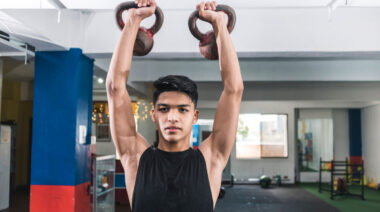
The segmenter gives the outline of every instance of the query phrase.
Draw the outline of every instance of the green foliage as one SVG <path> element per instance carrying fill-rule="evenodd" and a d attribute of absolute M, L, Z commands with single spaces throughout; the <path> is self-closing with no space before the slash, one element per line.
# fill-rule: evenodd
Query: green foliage
<path fill-rule="evenodd" d="M 245 126 L 244 121 L 239 118 L 237 133 L 243 137 L 244 138 L 246 138 L 248 136 L 249 130 L 248 126 Z"/>

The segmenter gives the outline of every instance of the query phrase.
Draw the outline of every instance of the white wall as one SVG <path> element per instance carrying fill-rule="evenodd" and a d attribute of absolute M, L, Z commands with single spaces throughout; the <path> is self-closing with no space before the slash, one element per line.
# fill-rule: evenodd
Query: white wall
<path fill-rule="evenodd" d="M 380 30 L 377 26 L 378 22 L 373 20 L 379 20 L 379 9 L 372 8 L 356 9 L 358 8 L 346 9 L 339 9 L 335 12 L 333 20 L 329 23 L 328 16 L 328 12 L 326 8 L 316 9 L 284 9 L 280 10 L 276 9 L 254 9 L 246 8 L 236 9 L 237 19 L 235 28 L 231 36 L 234 41 L 236 49 L 240 52 L 245 52 L 260 51 L 264 52 L 277 51 L 378 51 L 379 48 L 372 44 L 380 42 Z M 155 45 L 152 52 L 198 52 L 198 41 L 189 33 L 187 22 L 189 15 L 194 9 L 189 10 L 170 10 L 164 11 L 165 15 L 165 23 L 155 37 Z M 113 12 L 105 13 L 95 13 L 87 27 L 87 37 L 84 49 L 87 53 L 104 52 L 112 52 L 120 32 L 114 23 Z M 205 24 L 200 26 L 200 30 L 204 32 L 212 28 Z M 104 42 L 98 43 L 101 38 Z M 149 23 L 143 26 L 150 26 Z"/>
<path fill-rule="evenodd" d="M 340 161 L 344 160 L 349 157 L 349 125 L 348 110 L 346 109 L 335 109 L 333 110 L 332 111 L 333 124 L 334 144 L 334 159 Z"/>
<path fill-rule="evenodd" d="M 363 108 L 361 112 L 362 118 L 362 151 L 366 176 L 369 181 L 372 177 L 377 185 L 380 183 L 380 164 L 379 166 L 380 158 L 380 132 L 379 128 L 380 124 L 380 104 L 374 106 Z"/>
<path fill-rule="evenodd" d="M 333 19 L 329 20 L 327 7 L 315 8 L 292 8 L 288 9 L 268 8 L 247 8 L 248 2 L 237 6 L 232 1 L 230 5 L 235 8 L 237 16 L 236 27 L 231 35 L 238 52 L 271 52 L 302 51 L 306 52 L 319 51 L 331 52 L 338 51 L 379 51 L 379 45 L 372 45 L 380 42 L 380 28 L 378 27 L 380 18 L 379 8 L 339 8 L 334 12 Z M 3 11 L 15 18 L 40 34 L 47 37 L 51 40 L 67 47 L 79 46 L 87 53 L 103 53 L 112 54 L 120 33 L 115 21 L 114 10 L 89 10 L 85 11 L 67 10 L 62 10 L 60 22 L 58 22 L 58 14 L 57 10 L 8 9 Z M 152 52 L 198 52 L 198 41 L 190 34 L 187 23 L 189 14 L 195 9 L 195 5 L 180 9 L 168 9 L 163 11 L 165 15 L 165 23 L 155 37 L 155 43 Z M 200 30 L 204 32 L 212 28 L 209 24 L 200 24 Z M 154 19 L 153 17 L 148 23 L 142 25 L 149 28 Z"/>
<path fill-rule="evenodd" d="M 333 82 L 337 84 L 324 84 L 329 87 L 349 87 L 354 85 L 350 82 L 369 82 L 376 85 L 380 80 L 380 75 L 379 71 L 380 59 L 360 59 L 360 55 L 352 58 L 344 59 L 318 58 L 314 59 L 298 57 L 288 58 L 257 58 L 253 57 L 249 58 L 240 58 L 239 62 L 244 82 L 282 82 L 281 86 L 293 86 L 295 91 L 298 85 L 302 85 L 307 88 L 315 86 L 316 83 L 323 85 L 323 82 Z M 172 74 L 174 69 L 176 74 L 185 75 L 198 82 L 221 82 L 220 70 L 218 61 L 212 61 L 201 59 L 180 59 L 176 58 L 177 53 L 171 59 L 165 58 L 155 58 L 151 59 L 143 58 L 134 58 L 131 69 L 129 81 L 136 82 L 151 82 L 162 76 Z M 103 69 L 108 70 L 110 60 L 103 59 L 99 65 Z M 358 83 L 354 86 L 365 90 L 364 83 Z M 291 84 L 288 82 L 299 82 L 299 84 Z M 256 84 L 257 87 L 262 84 Z M 324 94 L 329 96 L 329 93 Z"/>
<path fill-rule="evenodd" d="M 299 112 L 299 119 L 332 119 L 332 110 L 330 109 L 300 109 Z"/>

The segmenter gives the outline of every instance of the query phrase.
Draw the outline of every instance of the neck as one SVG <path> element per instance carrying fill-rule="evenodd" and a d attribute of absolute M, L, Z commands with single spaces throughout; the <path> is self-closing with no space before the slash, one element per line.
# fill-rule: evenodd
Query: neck
<path fill-rule="evenodd" d="M 160 136 L 159 135 L 159 140 L 158 149 L 168 152 L 179 152 L 187 150 L 190 146 L 189 147 L 190 136 L 186 136 L 186 138 L 180 141 L 174 141 L 176 142 L 171 141 L 167 141 L 163 138 Z"/>

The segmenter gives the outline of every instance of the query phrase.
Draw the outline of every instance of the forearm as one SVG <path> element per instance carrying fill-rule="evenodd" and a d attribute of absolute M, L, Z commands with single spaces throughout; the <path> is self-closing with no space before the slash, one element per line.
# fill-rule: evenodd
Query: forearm
<path fill-rule="evenodd" d="M 227 28 L 224 17 L 218 19 L 213 23 L 213 27 L 216 39 L 217 46 L 218 48 L 219 62 L 224 89 L 226 91 L 238 92 L 242 92 L 243 88 L 243 83 L 240 71 L 240 68 L 238 58 L 234 46 Z"/>
<path fill-rule="evenodd" d="M 109 69 L 107 76 L 107 90 L 112 90 L 120 87 L 125 88 L 129 73 L 131 65 L 132 58 L 134 45 L 139 27 L 142 19 L 137 16 L 130 15 L 128 14 L 125 24 L 112 57 Z"/>

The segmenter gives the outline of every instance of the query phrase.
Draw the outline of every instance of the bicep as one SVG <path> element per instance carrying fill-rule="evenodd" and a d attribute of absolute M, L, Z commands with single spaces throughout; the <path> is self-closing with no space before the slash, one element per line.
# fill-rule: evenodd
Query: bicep
<path fill-rule="evenodd" d="M 211 145 L 212 151 L 219 155 L 227 161 L 235 141 L 237 128 L 238 124 L 238 120 L 240 109 L 241 93 L 230 93 L 223 91 L 218 104 L 216 111 L 211 139 L 212 140 Z"/>
<path fill-rule="evenodd" d="M 137 154 L 141 150 L 141 146 L 149 146 L 145 139 L 137 133 L 136 128 L 134 116 L 132 108 L 132 104 L 126 89 L 112 93 L 108 92 L 108 98 L 110 118 L 110 123 L 111 135 L 117 151 L 120 156 L 126 154 L 131 154 L 129 155 Z"/>

